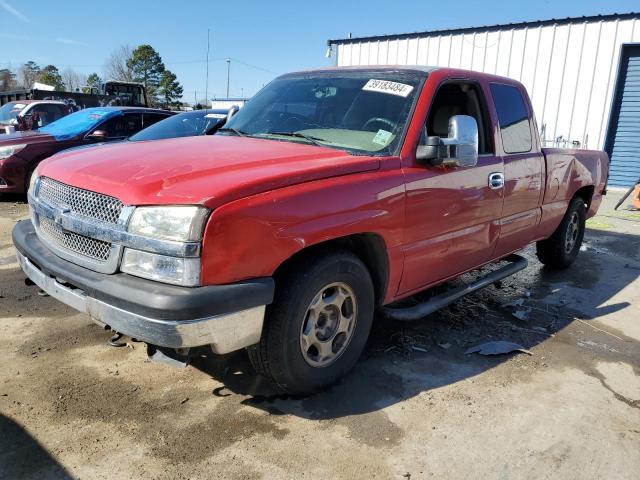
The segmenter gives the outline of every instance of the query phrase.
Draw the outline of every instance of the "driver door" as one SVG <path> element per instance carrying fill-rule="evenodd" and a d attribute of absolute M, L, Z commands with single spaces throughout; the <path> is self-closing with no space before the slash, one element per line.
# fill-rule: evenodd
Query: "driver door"
<path fill-rule="evenodd" d="M 503 172 L 502 158 L 495 153 L 495 139 L 489 128 L 489 112 L 486 107 L 486 92 L 480 84 L 467 82 L 448 82 L 439 86 L 428 114 L 423 137 L 436 135 L 447 138 L 449 118 L 454 115 L 468 115 L 475 118 L 479 129 L 479 154 L 477 164 L 472 167 L 443 167 L 419 164 L 415 161 L 404 171 L 406 182 L 406 210 L 404 252 L 405 258 L 404 270 L 398 293 L 402 295 L 418 291 L 481 265 L 491 260 L 499 235 L 503 196 L 502 189 L 494 190 L 489 187 L 489 175 Z"/>

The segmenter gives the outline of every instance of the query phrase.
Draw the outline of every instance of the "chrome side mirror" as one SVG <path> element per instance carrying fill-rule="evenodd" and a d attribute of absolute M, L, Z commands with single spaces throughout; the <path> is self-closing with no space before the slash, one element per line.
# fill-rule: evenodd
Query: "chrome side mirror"
<path fill-rule="evenodd" d="M 417 150 L 416 154 L 416 158 L 419 163 L 427 163 L 432 165 L 455 166 L 463 167 L 474 166 L 477 164 L 478 152 L 478 128 L 476 120 L 473 117 L 465 115 L 455 115 L 449 119 L 448 138 L 432 137 L 427 137 L 426 145 L 420 145 Z"/>
<path fill-rule="evenodd" d="M 85 138 L 98 141 L 103 141 L 107 139 L 108 136 L 107 131 L 103 130 L 96 130 L 92 132 Z"/>
<path fill-rule="evenodd" d="M 226 121 L 230 120 L 239 110 L 239 107 L 236 105 L 234 105 L 229 108 L 229 109 L 226 116 Z"/>

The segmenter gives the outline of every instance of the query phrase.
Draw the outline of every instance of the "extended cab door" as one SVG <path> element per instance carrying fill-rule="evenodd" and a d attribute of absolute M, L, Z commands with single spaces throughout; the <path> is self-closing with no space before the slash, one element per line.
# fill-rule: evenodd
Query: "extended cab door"
<path fill-rule="evenodd" d="M 404 248 L 405 264 L 398 294 L 402 295 L 422 289 L 487 262 L 492 258 L 499 233 L 499 222 L 502 209 L 502 189 L 489 188 L 489 177 L 494 174 L 503 175 L 502 159 L 495 151 L 495 134 L 491 127 L 495 121 L 487 107 L 488 86 L 472 81 L 454 81 L 446 80 L 438 86 L 428 111 L 423 136 L 434 136 L 447 137 L 449 119 L 454 115 L 469 115 L 477 120 L 479 131 L 479 155 L 477 165 L 472 167 L 443 167 L 418 164 L 414 159 L 404 170 L 406 181 L 406 211 Z"/>
<path fill-rule="evenodd" d="M 534 240 L 541 213 L 540 209 L 544 187 L 545 163 L 543 155 L 535 140 L 535 124 L 526 93 L 520 86 L 498 83 L 489 83 L 499 125 L 499 140 L 504 167 L 504 204 L 502 212 L 500 235 L 495 254 L 496 258 L 521 248 Z"/>

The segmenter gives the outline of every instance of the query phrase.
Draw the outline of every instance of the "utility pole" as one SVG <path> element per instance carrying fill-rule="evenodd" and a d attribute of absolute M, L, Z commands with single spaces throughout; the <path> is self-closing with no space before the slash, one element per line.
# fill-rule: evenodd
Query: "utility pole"
<path fill-rule="evenodd" d="M 231 59 L 229 58 L 226 59 L 227 67 L 227 82 L 226 95 L 227 99 L 229 98 L 229 94 L 230 78 L 230 67 Z"/>
<path fill-rule="evenodd" d="M 205 96 L 205 101 L 207 102 L 207 106 L 209 101 L 208 96 L 209 73 L 209 64 L 210 42 L 210 31 L 211 30 L 207 29 L 207 46 L 206 67 L 206 75 Z"/>

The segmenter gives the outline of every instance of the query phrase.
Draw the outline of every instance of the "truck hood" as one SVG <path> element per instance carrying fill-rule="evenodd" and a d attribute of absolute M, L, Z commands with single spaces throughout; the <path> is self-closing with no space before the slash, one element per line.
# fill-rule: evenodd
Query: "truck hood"
<path fill-rule="evenodd" d="M 117 197 L 126 205 L 183 204 L 200 204 L 213 208 L 236 199 L 295 184 L 336 176 L 379 169 L 379 161 L 377 157 L 353 156 L 343 151 L 302 143 L 220 135 L 138 142 L 126 142 L 60 153 L 40 164 L 39 175 L 46 176 L 67 184 Z"/>

